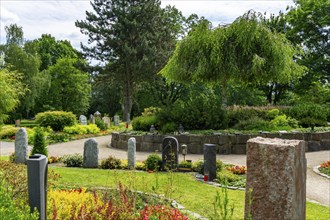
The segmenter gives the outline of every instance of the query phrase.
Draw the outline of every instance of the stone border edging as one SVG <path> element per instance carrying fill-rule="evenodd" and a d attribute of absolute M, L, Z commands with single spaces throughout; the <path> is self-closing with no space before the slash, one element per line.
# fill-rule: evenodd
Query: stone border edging
<path fill-rule="evenodd" d="M 320 166 L 321 165 L 313 167 L 313 171 L 317 174 L 323 177 L 330 179 L 330 176 L 327 175 L 320 172 L 318 169 Z"/>
<path fill-rule="evenodd" d="M 205 182 L 203 178 L 203 175 L 199 174 L 196 174 L 195 177 L 197 181 L 202 182 L 204 183 L 212 186 L 225 188 L 233 190 L 238 190 L 245 191 L 245 188 L 238 187 L 228 186 L 223 185 L 212 181 L 209 181 Z"/>

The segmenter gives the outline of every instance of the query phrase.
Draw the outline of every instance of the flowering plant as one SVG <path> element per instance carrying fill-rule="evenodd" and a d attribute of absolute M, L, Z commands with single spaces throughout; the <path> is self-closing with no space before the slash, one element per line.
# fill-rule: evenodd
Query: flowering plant
<path fill-rule="evenodd" d="M 225 168 L 234 174 L 241 175 L 242 175 L 246 173 L 246 167 L 244 166 L 230 166 L 232 167 L 230 167 Z"/>

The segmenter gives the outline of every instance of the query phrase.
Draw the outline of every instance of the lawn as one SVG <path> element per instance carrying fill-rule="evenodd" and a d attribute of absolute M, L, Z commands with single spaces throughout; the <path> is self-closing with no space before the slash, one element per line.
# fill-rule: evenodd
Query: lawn
<path fill-rule="evenodd" d="M 119 181 L 131 189 L 160 194 L 164 194 L 165 196 L 176 200 L 187 209 L 209 218 L 213 213 L 213 205 L 217 191 L 221 191 L 221 189 L 197 181 L 196 182 L 192 173 L 157 173 L 137 172 L 117 170 L 86 169 L 80 168 L 68 168 L 51 166 L 50 169 L 55 171 L 62 176 L 58 184 L 59 187 L 86 187 L 90 188 L 95 187 L 116 187 Z M 230 203 L 235 205 L 233 219 L 242 219 L 244 215 L 244 201 L 245 195 L 244 191 L 228 190 L 228 194 Z M 307 219 L 329 219 L 330 213 L 330 208 L 313 203 L 307 202 L 306 208 Z"/>

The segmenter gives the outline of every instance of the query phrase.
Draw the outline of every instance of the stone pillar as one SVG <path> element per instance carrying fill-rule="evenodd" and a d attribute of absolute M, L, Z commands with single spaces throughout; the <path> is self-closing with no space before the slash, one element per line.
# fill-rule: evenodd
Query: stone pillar
<path fill-rule="evenodd" d="M 208 175 L 208 179 L 209 181 L 213 181 L 216 177 L 216 145 L 212 144 L 204 144 L 204 175 Z"/>
<path fill-rule="evenodd" d="M 97 168 L 98 166 L 98 157 L 99 151 L 98 144 L 95 140 L 95 139 L 92 138 L 88 140 L 84 143 L 83 163 L 83 167 L 88 168 Z"/>
<path fill-rule="evenodd" d="M 247 174 L 245 204 L 245 219 L 250 219 L 251 216 L 253 220 L 271 219 L 297 219 L 302 220 L 306 219 L 306 169 L 305 146 L 305 142 L 298 140 L 286 140 L 257 137 L 247 141 Z"/>
<path fill-rule="evenodd" d="M 21 128 L 16 132 L 15 139 L 15 163 L 26 163 L 27 159 L 28 143 L 28 136 L 26 131 L 25 128 Z"/>
<path fill-rule="evenodd" d="M 114 126 L 119 126 L 119 121 L 120 119 L 118 115 L 115 115 L 114 118 Z"/>
<path fill-rule="evenodd" d="M 136 140 L 133 136 L 132 138 L 129 138 L 128 143 L 128 168 L 131 169 L 135 169 L 136 155 Z"/>

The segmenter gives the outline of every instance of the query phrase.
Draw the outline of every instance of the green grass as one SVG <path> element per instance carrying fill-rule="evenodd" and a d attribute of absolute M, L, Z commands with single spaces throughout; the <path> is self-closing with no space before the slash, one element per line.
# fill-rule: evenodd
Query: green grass
<path fill-rule="evenodd" d="M 0 156 L 0 160 L 7 161 L 9 161 L 9 156 Z"/>
<path fill-rule="evenodd" d="M 208 218 L 213 212 L 213 203 L 215 200 L 216 192 L 222 189 L 215 187 L 196 181 L 192 173 L 155 173 L 137 172 L 114 170 L 88 169 L 78 168 L 50 167 L 50 169 L 55 171 L 63 177 L 59 181 L 58 187 L 116 187 L 119 181 L 133 190 L 137 190 L 161 194 L 176 200 L 187 209 L 197 213 Z M 244 205 L 245 191 L 228 190 L 228 194 L 230 203 L 235 205 L 234 214 L 233 219 L 243 219 L 244 213 Z M 330 208 L 316 204 L 307 202 L 307 219 L 329 219 L 330 213 Z M 172 183 L 173 187 L 170 187 Z"/>

